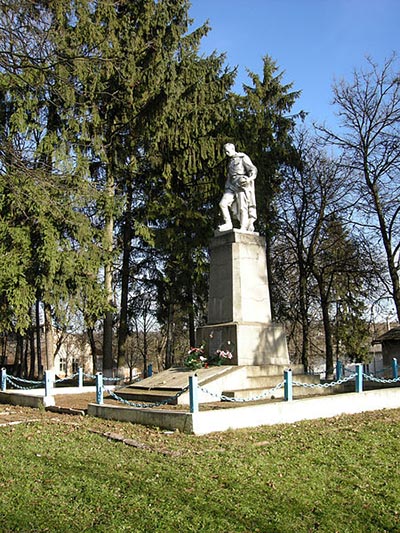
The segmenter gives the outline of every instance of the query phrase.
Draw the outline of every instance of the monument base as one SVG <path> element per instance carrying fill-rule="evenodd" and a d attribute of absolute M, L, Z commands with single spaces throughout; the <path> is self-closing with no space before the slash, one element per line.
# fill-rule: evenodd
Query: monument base
<path fill-rule="evenodd" d="M 202 326 L 197 329 L 196 342 L 197 346 L 204 345 L 207 353 L 212 354 L 218 349 L 232 352 L 233 358 L 226 361 L 229 365 L 277 365 L 290 366 L 289 358 L 286 339 L 286 335 L 283 326 L 276 324 L 269 324 L 253 322 L 243 323 L 231 322 L 227 323 Z"/>

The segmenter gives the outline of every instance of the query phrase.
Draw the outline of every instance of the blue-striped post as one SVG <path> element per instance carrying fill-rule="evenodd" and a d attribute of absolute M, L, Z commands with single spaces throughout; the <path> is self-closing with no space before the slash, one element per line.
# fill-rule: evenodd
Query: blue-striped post
<path fill-rule="evenodd" d="M 96 373 L 96 403 L 100 405 L 103 404 L 103 375 L 101 372 L 97 372 L 99 373 Z"/>
<path fill-rule="evenodd" d="M 356 372 L 355 385 L 355 391 L 358 393 L 363 391 L 363 365 L 361 364 L 356 364 L 355 367 Z"/>
<path fill-rule="evenodd" d="M 153 373 L 153 365 L 150 363 L 147 368 L 147 377 L 152 377 Z"/>
<path fill-rule="evenodd" d="M 393 379 L 398 379 L 398 362 L 397 358 L 393 358 L 392 361 L 392 369 Z"/>
<path fill-rule="evenodd" d="M 46 370 L 44 374 L 45 390 L 45 397 L 51 396 L 53 391 L 53 371 L 50 370 Z"/>
<path fill-rule="evenodd" d="M 342 362 L 338 360 L 337 362 L 336 369 L 336 379 L 338 380 L 342 379 L 343 373 L 343 366 Z"/>
<path fill-rule="evenodd" d="M 84 368 L 80 367 L 78 369 L 78 387 L 81 388 L 83 387 L 83 369 Z"/>
<path fill-rule="evenodd" d="M 292 373 L 291 369 L 289 369 L 284 371 L 284 400 L 287 401 L 292 401 L 293 399 L 293 386 Z"/>
<path fill-rule="evenodd" d="M 6 368 L 2 368 L 1 371 L 1 391 L 5 392 L 6 390 L 7 379 L 7 375 Z"/>
<path fill-rule="evenodd" d="M 189 391 L 190 409 L 190 413 L 194 413 L 198 412 L 199 408 L 198 397 L 198 379 L 196 374 L 192 375 L 194 376 L 189 376 Z"/>

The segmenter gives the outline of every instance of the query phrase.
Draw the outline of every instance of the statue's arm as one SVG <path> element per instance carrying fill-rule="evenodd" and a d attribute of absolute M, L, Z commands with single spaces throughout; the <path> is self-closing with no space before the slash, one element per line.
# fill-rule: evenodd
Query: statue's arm
<path fill-rule="evenodd" d="M 256 179 L 257 173 L 257 169 L 255 165 L 251 161 L 250 157 L 245 154 L 244 153 L 243 160 L 244 168 L 245 168 L 248 179 L 248 180 L 253 181 Z"/>

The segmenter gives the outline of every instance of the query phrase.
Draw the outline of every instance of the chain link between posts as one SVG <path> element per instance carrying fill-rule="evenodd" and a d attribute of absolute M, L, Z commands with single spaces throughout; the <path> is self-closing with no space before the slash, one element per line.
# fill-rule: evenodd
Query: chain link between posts
<path fill-rule="evenodd" d="M 306 383 L 294 381 L 292 383 L 293 386 L 296 386 L 306 388 L 325 388 L 334 387 L 350 381 L 354 379 L 355 379 L 356 375 L 354 372 L 353 374 L 345 378 L 337 380 L 338 381 L 329 382 L 321 384 L 310 383 Z"/>
<path fill-rule="evenodd" d="M 234 398 L 226 396 L 221 394 L 215 393 L 204 388 L 199 386 L 199 390 L 204 393 L 213 397 L 215 397 L 221 401 L 234 402 L 242 403 L 256 401 L 263 399 L 272 394 L 283 387 L 284 387 L 284 382 L 282 381 L 272 388 L 263 392 L 262 394 L 249 398 Z"/>
<path fill-rule="evenodd" d="M 6 381 L 12 386 L 16 388 L 17 389 L 24 390 L 28 390 L 37 388 L 45 386 L 44 385 L 44 380 L 40 381 L 27 380 L 25 379 L 7 375 L 6 377 Z M 24 386 L 17 383 L 23 383 L 31 385 L 32 386 Z"/>
<path fill-rule="evenodd" d="M 187 386 L 173 396 L 169 397 L 166 399 L 158 402 L 146 403 L 140 403 L 132 402 L 123 398 L 110 389 L 104 388 L 104 392 L 108 394 L 115 400 L 119 402 L 132 407 L 141 408 L 152 408 L 157 407 L 171 403 L 181 396 L 183 394 L 189 390 L 189 386 Z"/>
<path fill-rule="evenodd" d="M 75 374 L 54 380 L 54 384 L 65 382 L 73 379 L 79 375 L 79 373 L 75 373 Z"/>
<path fill-rule="evenodd" d="M 43 387 L 45 386 L 45 379 L 39 381 L 35 380 L 30 380 L 6 374 L 6 381 L 13 387 L 17 389 L 24 390 L 28 390 Z M 53 380 L 52 383 L 54 385 L 75 379 L 79 376 L 79 372 L 78 372 L 66 377 Z M 115 382 L 119 381 L 123 378 L 103 377 L 103 381 Z M 81 375 L 86 378 L 95 380 L 97 376 L 90 374 L 85 374 L 85 373 Z M 25 384 L 26 386 L 22 385 Z"/>
<path fill-rule="evenodd" d="M 396 383 L 400 382 L 400 377 L 391 379 L 381 378 L 377 378 L 368 374 L 363 373 L 363 377 L 367 380 L 372 382 L 383 383 L 381 384 L 388 383 L 386 384 Z"/>

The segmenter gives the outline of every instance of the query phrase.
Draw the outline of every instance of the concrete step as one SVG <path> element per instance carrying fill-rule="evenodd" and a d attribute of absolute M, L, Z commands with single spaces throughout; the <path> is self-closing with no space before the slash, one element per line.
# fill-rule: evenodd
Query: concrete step
<path fill-rule="evenodd" d="M 279 375 L 283 377 L 284 371 L 290 368 L 293 375 L 304 374 L 304 369 L 303 365 L 299 365 L 294 365 L 287 366 L 283 365 L 268 365 L 246 366 L 246 372 L 248 377 L 265 376 L 275 376 Z"/>
<path fill-rule="evenodd" d="M 142 389 L 138 388 L 122 389 L 117 391 L 116 394 L 122 398 L 128 401 L 148 402 L 151 403 L 165 402 L 168 400 L 169 405 L 177 405 L 178 401 L 177 400 L 176 395 L 179 390 L 173 389 L 167 389 L 159 390 L 151 389 L 151 390 L 143 388 Z"/>
<path fill-rule="evenodd" d="M 199 386 L 207 389 L 218 398 L 220 394 L 233 398 L 254 398 L 272 389 L 284 380 L 284 371 L 287 367 L 280 365 L 263 365 L 259 366 L 246 366 L 238 367 L 234 366 L 212 367 L 208 369 L 201 369 L 197 370 Z M 173 405 L 189 403 L 188 392 L 176 397 L 177 393 L 188 386 L 188 378 L 191 373 L 184 369 L 171 369 L 155 376 L 130 385 L 117 391 L 117 395 L 130 402 L 149 403 L 167 402 Z M 303 374 L 301 365 L 291 366 L 294 381 L 303 383 L 316 384 L 320 382 L 319 376 Z M 327 393 L 327 389 L 312 389 L 300 387 L 294 387 L 293 393 L 294 397 L 316 394 L 320 394 L 320 391 Z M 283 398 L 283 387 L 266 396 L 265 399 Z M 207 402 L 216 401 L 211 394 L 206 394 L 202 401 Z"/>
<path fill-rule="evenodd" d="M 127 386 L 127 389 L 170 390 L 178 391 L 188 386 L 189 376 L 195 372 L 186 368 L 174 367 Z M 226 365 L 216 366 L 206 368 L 201 368 L 195 371 L 198 377 L 200 383 L 205 383 L 212 379 L 216 379 L 229 374 L 238 370 L 238 366 Z"/>
<path fill-rule="evenodd" d="M 244 399 L 248 400 L 253 399 L 255 400 L 260 399 L 270 400 L 281 399 L 284 397 L 284 387 L 269 393 L 265 394 L 270 389 L 260 388 L 227 391 L 223 391 L 222 395 L 228 398 L 239 399 Z M 313 388 L 293 387 L 293 397 L 294 399 L 311 396 L 329 395 L 336 393 L 343 392 L 343 390 L 335 390 L 332 388 Z"/>
<path fill-rule="evenodd" d="M 231 398 L 242 398 L 247 400 L 251 398 L 256 398 L 262 395 L 266 400 L 270 399 L 283 398 L 284 394 L 284 387 L 274 390 L 272 390 L 275 386 L 283 381 L 279 376 L 259 376 L 257 377 L 247 378 L 248 387 L 240 389 L 235 389 L 223 391 L 222 395 Z M 314 388 L 295 386 L 293 389 L 293 397 L 300 397 L 324 394 L 329 394 L 334 391 L 324 388 Z M 318 376 L 303 374 L 299 374 L 295 376 L 294 382 L 319 385 L 320 381 Z M 265 395 L 266 391 L 269 393 Z"/>
<path fill-rule="evenodd" d="M 257 388 L 269 388 L 273 387 L 284 380 L 284 376 L 283 375 L 257 376 L 247 377 L 247 383 L 248 387 L 252 389 Z M 316 384 L 320 383 L 319 376 L 310 375 L 304 374 L 297 374 L 293 376 L 293 380 L 297 382 L 304 383 Z"/>

